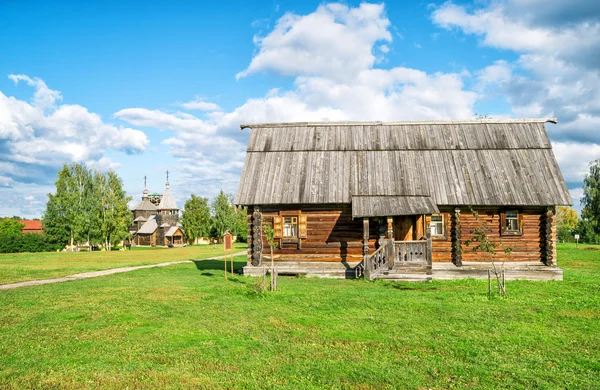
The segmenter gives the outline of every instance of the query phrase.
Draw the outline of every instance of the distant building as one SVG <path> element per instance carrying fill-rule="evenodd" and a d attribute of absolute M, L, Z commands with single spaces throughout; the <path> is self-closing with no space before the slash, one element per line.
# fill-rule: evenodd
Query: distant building
<path fill-rule="evenodd" d="M 24 225 L 22 229 L 22 233 L 24 234 L 26 233 L 43 234 L 43 231 L 42 224 L 41 220 L 20 220 L 19 222 Z"/>
<path fill-rule="evenodd" d="M 134 222 L 130 229 L 132 245 L 149 246 L 183 246 L 185 235 L 179 222 L 179 209 L 170 191 L 168 177 L 164 194 L 155 193 L 149 194 L 147 189 L 144 188 L 142 199 L 139 203 L 132 208 Z"/>

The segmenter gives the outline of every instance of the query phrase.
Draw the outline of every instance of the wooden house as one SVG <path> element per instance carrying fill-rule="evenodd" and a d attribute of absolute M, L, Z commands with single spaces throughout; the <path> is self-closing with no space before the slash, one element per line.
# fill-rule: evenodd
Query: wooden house
<path fill-rule="evenodd" d="M 251 131 L 243 170 L 235 202 L 248 207 L 248 264 L 243 271 L 250 275 L 262 273 L 262 259 L 270 254 L 264 232 L 264 223 L 274 227 L 276 242 L 274 252 L 279 272 L 337 277 L 358 277 L 418 280 L 435 278 L 486 277 L 490 262 L 489 254 L 472 250 L 474 243 L 468 246 L 464 242 L 474 239 L 474 232 L 485 227 L 489 238 L 500 245 L 494 260 L 504 262 L 507 278 L 562 279 L 562 271 L 556 264 L 555 252 L 556 232 L 554 218 L 555 206 L 573 204 L 554 155 L 544 125 L 556 119 L 535 119 L 513 120 L 484 119 L 480 120 L 450 121 L 319 123 L 292 123 L 241 125 Z M 508 256 L 501 247 L 513 248 Z"/>
<path fill-rule="evenodd" d="M 29 233 L 38 234 L 43 234 L 42 220 L 21 220 L 19 221 L 22 225 L 23 223 L 22 233 L 25 234 Z"/>

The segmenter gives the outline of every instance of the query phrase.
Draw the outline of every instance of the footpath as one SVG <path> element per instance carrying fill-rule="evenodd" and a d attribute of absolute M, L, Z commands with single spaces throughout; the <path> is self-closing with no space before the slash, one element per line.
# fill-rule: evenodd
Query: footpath
<path fill-rule="evenodd" d="M 23 287 L 32 286 L 55 283 L 92 278 L 103 276 L 149 268 L 161 267 L 178 264 L 194 262 L 192 260 L 184 260 L 186 261 L 167 262 L 149 265 L 126 267 L 105 270 L 88 272 L 61 277 L 57 278 L 26 281 L 0 285 L 0 290 L 8 290 Z M 213 260 L 222 259 L 226 256 L 219 256 L 199 260 L 201 261 L 206 260 Z M 238 256 L 246 254 L 246 250 L 232 255 L 234 256 Z"/>

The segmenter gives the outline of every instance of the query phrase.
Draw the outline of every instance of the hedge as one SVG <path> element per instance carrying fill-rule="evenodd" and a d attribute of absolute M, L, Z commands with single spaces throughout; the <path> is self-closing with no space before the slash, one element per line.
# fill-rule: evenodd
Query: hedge
<path fill-rule="evenodd" d="M 38 252 L 46 252 L 55 251 L 62 248 L 62 245 L 50 242 L 46 235 L 30 233 L 24 234 L 4 233 L 0 233 L 0 253 Z"/>

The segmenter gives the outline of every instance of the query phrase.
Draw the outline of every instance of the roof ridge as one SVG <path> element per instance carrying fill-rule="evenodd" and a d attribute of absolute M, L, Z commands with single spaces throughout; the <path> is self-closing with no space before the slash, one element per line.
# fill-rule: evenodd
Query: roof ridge
<path fill-rule="evenodd" d="M 398 125 L 417 125 L 422 124 L 426 125 L 447 124 L 492 124 L 496 123 L 500 124 L 507 123 L 544 123 L 548 122 L 557 124 L 557 118 L 533 118 L 511 119 L 489 118 L 484 118 L 480 119 L 439 120 L 407 121 L 351 121 L 329 122 L 293 122 L 271 123 L 241 124 L 239 129 L 252 128 L 279 127 L 302 127 L 325 126 L 366 126 L 387 125 L 391 126 Z"/>

